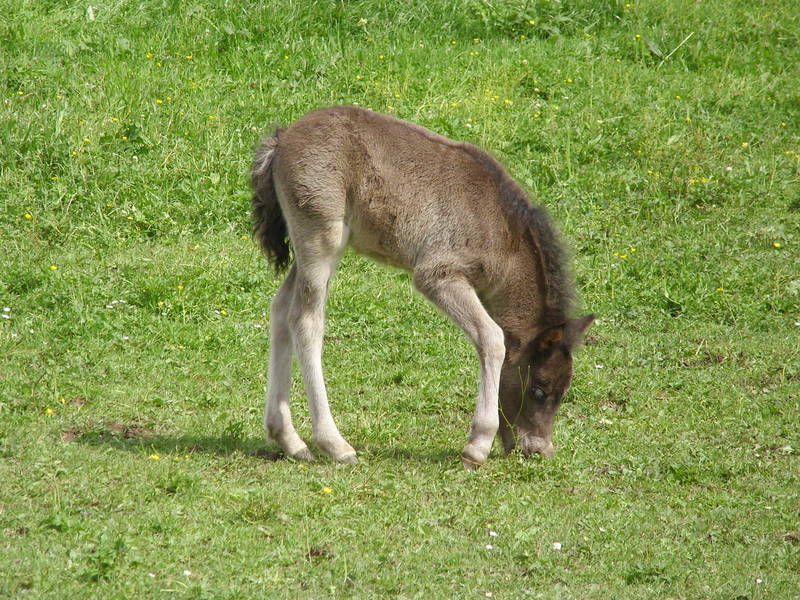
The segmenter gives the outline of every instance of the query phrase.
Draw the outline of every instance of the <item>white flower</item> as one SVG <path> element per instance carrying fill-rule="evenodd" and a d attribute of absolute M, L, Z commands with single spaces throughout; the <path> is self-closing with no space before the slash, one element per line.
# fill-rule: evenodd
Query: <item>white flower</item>
<path fill-rule="evenodd" d="M 183 572 L 183 573 L 185 576 L 189 576 L 193 573 L 190 570 L 186 569 Z"/>
<path fill-rule="evenodd" d="M 497 537 L 498 535 L 499 534 L 495 531 L 490 530 L 488 534 L 491 537 Z"/>
<path fill-rule="evenodd" d="M 553 550 L 558 551 L 560 551 L 562 548 L 562 544 L 559 542 L 554 542 L 552 545 Z"/>
<path fill-rule="evenodd" d="M 493 550 L 493 548 L 494 548 L 492 544 L 486 544 L 485 547 L 488 550 Z"/>

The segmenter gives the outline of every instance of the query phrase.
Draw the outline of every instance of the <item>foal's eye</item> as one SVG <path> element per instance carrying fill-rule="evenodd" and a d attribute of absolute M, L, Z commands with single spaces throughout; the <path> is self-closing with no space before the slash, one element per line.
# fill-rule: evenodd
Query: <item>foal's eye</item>
<path fill-rule="evenodd" d="M 545 391 L 540 387 L 539 388 L 538 386 L 533 388 L 533 395 L 534 399 L 538 401 L 542 401 L 545 399 L 546 395 Z"/>

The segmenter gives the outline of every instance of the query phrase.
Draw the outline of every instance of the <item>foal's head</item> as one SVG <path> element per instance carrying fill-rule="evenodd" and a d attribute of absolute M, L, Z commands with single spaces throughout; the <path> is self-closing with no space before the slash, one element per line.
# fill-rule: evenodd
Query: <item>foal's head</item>
<path fill-rule="evenodd" d="M 539 333 L 523 352 L 518 362 L 504 365 L 500 391 L 500 432 L 506 451 L 512 451 L 518 444 L 525 456 L 536 453 L 549 458 L 554 454 L 552 439 L 552 428 L 555 416 L 564 395 L 569 387 L 572 376 L 572 353 L 580 343 L 585 332 L 594 319 L 593 314 L 581 318 L 569 320 L 559 325 L 548 328 Z"/>

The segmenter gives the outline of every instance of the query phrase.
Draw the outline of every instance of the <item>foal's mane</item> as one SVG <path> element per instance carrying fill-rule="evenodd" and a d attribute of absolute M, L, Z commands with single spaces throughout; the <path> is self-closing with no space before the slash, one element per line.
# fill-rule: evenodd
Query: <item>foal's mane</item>
<path fill-rule="evenodd" d="M 547 211 L 542 207 L 531 203 L 524 191 L 496 159 L 487 152 L 468 143 L 464 143 L 459 146 L 484 168 L 488 171 L 500 188 L 501 204 L 513 232 L 528 240 L 533 247 L 544 284 L 543 325 L 555 325 L 565 321 L 573 312 L 576 296 L 574 282 L 568 266 L 567 253 L 563 243 Z"/>

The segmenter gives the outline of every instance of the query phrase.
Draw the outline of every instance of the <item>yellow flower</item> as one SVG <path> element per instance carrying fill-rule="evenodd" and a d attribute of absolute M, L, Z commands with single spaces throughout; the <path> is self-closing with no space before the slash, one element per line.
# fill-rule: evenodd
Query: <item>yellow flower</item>
<path fill-rule="evenodd" d="M 178 291 L 182 291 L 184 290 L 184 286 L 182 284 L 178 284 L 176 287 Z"/>
<path fill-rule="evenodd" d="M 333 490 L 329 487 L 324 487 L 322 490 L 323 493 L 327 494 L 331 494 Z"/>
<path fill-rule="evenodd" d="M 194 59 L 193 58 L 193 55 L 185 55 L 185 59 L 190 60 Z"/>
<path fill-rule="evenodd" d="M 748 148 L 749 144 L 748 142 L 744 141 L 745 142 L 741 142 L 740 146 L 742 147 L 740 148 Z"/>
<path fill-rule="evenodd" d="M 535 25 L 535 21 L 533 20 L 529 20 L 528 23 L 530 25 Z"/>
<path fill-rule="evenodd" d="M 84 137 L 83 140 L 84 143 L 90 143 L 90 138 L 86 137 Z"/>
<path fill-rule="evenodd" d="M 160 458 L 160 456 L 158 454 L 154 453 L 148 456 L 152 460 L 159 460 Z"/>
<path fill-rule="evenodd" d="M 773 245 L 776 249 L 780 249 L 782 246 L 783 245 L 779 242 L 774 242 Z"/>
<path fill-rule="evenodd" d="M 640 34 L 636 34 L 635 36 L 635 40 L 636 38 L 637 40 L 641 38 L 641 35 Z"/>
<path fill-rule="evenodd" d="M 45 412 L 46 412 L 47 415 L 53 415 L 55 411 L 52 408 L 48 407 Z"/>
<path fill-rule="evenodd" d="M 161 104 L 164 102 L 160 99 L 156 99 L 156 104 Z"/>
<path fill-rule="evenodd" d="M 26 213 L 23 215 L 26 220 L 28 220 L 32 219 L 32 215 L 30 213 Z"/>
<path fill-rule="evenodd" d="M 49 267 L 51 271 L 55 271 L 58 270 L 58 266 L 54 264 L 53 264 Z"/>
<path fill-rule="evenodd" d="M 247 234 L 242 234 L 241 237 L 242 240 L 248 240 L 250 236 L 246 235 Z"/>

